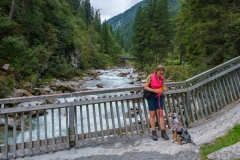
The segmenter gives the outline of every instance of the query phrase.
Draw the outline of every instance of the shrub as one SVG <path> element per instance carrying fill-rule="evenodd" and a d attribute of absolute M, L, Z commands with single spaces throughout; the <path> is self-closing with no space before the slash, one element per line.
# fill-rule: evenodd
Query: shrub
<path fill-rule="evenodd" d="M 165 66 L 165 72 L 164 76 L 166 80 L 167 79 L 170 78 L 171 80 L 176 82 L 179 81 L 183 81 L 188 79 L 189 77 L 190 79 L 189 69 L 187 65 L 168 65 L 170 66 Z M 154 73 L 156 67 L 145 67 L 144 69 L 144 73 L 145 72 L 148 74 Z"/>
<path fill-rule="evenodd" d="M 0 98 L 5 98 L 9 95 L 10 95 L 11 92 L 13 92 L 14 81 L 12 76 L 0 76 L 0 89 L 1 87 L 0 94 Z"/>

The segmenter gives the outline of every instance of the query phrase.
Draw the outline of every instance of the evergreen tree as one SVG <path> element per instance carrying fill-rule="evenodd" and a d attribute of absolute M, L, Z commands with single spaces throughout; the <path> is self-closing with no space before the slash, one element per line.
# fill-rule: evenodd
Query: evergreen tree
<path fill-rule="evenodd" d="M 147 21 L 147 17 L 144 16 L 144 12 L 142 8 L 142 6 L 138 6 L 140 7 L 137 9 L 135 18 L 133 24 L 133 29 L 132 44 L 133 48 L 132 48 L 131 52 L 134 57 L 136 57 L 136 62 L 142 67 L 144 67 L 145 63 L 146 63 L 145 58 L 145 53 L 144 51 L 147 46 L 146 42 L 147 37 L 146 37 Z"/>
<path fill-rule="evenodd" d="M 85 14 L 87 22 L 87 24 L 90 24 L 93 18 L 93 13 L 92 8 L 90 2 L 90 0 L 86 0 L 84 3 Z"/>
<path fill-rule="evenodd" d="M 186 51 L 187 56 L 190 63 L 195 66 L 203 66 L 210 67 L 218 65 L 225 61 L 230 59 L 239 55 L 239 45 L 240 41 L 238 37 L 240 32 L 239 27 L 240 22 L 239 17 L 239 11 L 240 2 L 236 0 L 232 0 L 220 1 L 215 0 L 207 1 L 185 0 L 182 6 L 181 13 L 177 18 L 178 27 L 176 41 L 179 41 L 179 47 L 181 50 L 180 52 Z"/>
<path fill-rule="evenodd" d="M 157 65 L 164 62 L 164 60 L 168 53 L 171 49 L 172 31 L 172 26 L 168 9 L 168 0 L 145 0 L 146 4 L 143 8 L 141 7 L 137 10 L 133 25 L 133 31 L 132 46 L 133 44 L 132 53 L 137 58 L 137 62 L 138 60 L 143 68 L 146 63 L 150 66 Z"/>

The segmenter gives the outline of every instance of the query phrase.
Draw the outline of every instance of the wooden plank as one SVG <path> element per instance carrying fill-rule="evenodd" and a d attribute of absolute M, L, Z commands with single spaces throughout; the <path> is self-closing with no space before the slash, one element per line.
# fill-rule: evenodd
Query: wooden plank
<path fill-rule="evenodd" d="M 204 98 L 206 102 L 206 106 L 208 106 L 206 108 L 208 112 L 208 115 L 211 115 L 212 113 L 210 106 L 209 99 L 210 97 L 207 91 L 206 92 L 207 88 L 207 85 L 203 85 L 203 90 Z"/>
<path fill-rule="evenodd" d="M 88 133 L 90 133 L 91 133 L 90 122 L 89 107 L 89 106 L 87 103 L 86 107 L 87 117 L 88 129 Z M 89 137 L 88 138 L 91 143 L 91 134 L 89 134 Z"/>
<path fill-rule="evenodd" d="M 8 151 L 9 153 L 8 146 L 8 114 L 5 114 L 5 122 L 4 129 L 5 133 L 4 134 L 4 155 L 5 159 L 8 159 Z"/>
<path fill-rule="evenodd" d="M 45 136 L 44 143 L 45 149 L 45 153 L 48 153 L 47 140 L 47 127 L 48 129 L 47 124 L 47 119 L 46 114 L 47 116 L 47 112 L 48 111 L 44 110 L 44 128 Z"/>
<path fill-rule="evenodd" d="M 128 138 L 128 132 L 126 118 L 126 117 L 125 113 L 126 115 L 125 108 L 123 100 L 121 100 L 121 104 L 123 116 L 123 118 L 125 129 L 125 133 Z"/>
<path fill-rule="evenodd" d="M 144 98 L 142 98 L 143 105 L 145 117 L 146 117 L 146 124 L 148 134 L 150 131 L 150 126 L 148 114 L 148 110 L 145 102 L 146 102 Z"/>
<path fill-rule="evenodd" d="M 129 100 L 126 100 L 127 104 L 128 114 L 130 126 L 131 135 L 133 136 L 134 132 L 133 134 L 133 129 L 132 116 L 130 111 L 130 107 Z"/>
<path fill-rule="evenodd" d="M 96 142 L 98 142 L 97 128 L 96 115 L 96 108 L 95 110 L 96 105 L 95 107 L 96 104 L 93 104 L 93 114 L 94 122 L 95 136 Z"/>
<path fill-rule="evenodd" d="M 238 96 L 236 97 L 240 98 L 240 83 L 237 72 L 234 71 L 232 74 L 233 79 L 234 83 L 234 86 L 236 90 L 236 92 Z"/>
<path fill-rule="evenodd" d="M 61 111 L 59 107 L 58 109 L 58 115 L 59 129 L 59 140 L 60 150 L 64 149 L 63 148 L 62 141 L 62 127 L 61 123 L 62 125 L 61 118 Z M 75 115 L 74 117 L 75 114 L 73 116 L 74 119 Z M 75 107 L 72 108 L 75 109 Z M 77 112 L 73 112 L 75 113 Z"/>
<path fill-rule="evenodd" d="M 230 72 L 229 75 L 228 79 L 229 77 L 229 84 L 231 88 L 230 87 L 230 92 L 232 92 L 233 97 L 233 101 L 237 99 L 236 88 L 235 87 L 234 80 L 232 76 L 232 72 Z"/>
<path fill-rule="evenodd" d="M 51 113 L 52 125 L 52 150 L 55 151 L 56 150 L 55 145 L 55 131 L 54 118 L 54 109 L 51 109 Z"/>
<path fill-rule="evenodd" d="M 29 141 L 30 155 L 33 155 L 33 150 L 32 137 L 32 112 L 30 112 L 28 113 L 29 117 L 28 119 L 29 121 Z"/>
<path fill-rule="evenodd" d="M 192 90 L 191 93 L 192 99 L 192 103 L 194 108 L 193 115 L 196 115 L 192 118 L 195 119 L 198 121 L 199 119 L 198 115 L 199 109 L 199 105 L 197 109 L 197 107 L 196 104 L 197 106 L 196 102 L 197 102 L 194 95 L 196 95 L 196 91 L 194 90 Z"/>
<path fill-rule="evenodd" d="M 89 95 L 96 95 L 101 94 L 114 93 L 128 91 L 135 91 L 142 90 L 143 88 L 143 86 L 138 86 L 136 87 L 132 87 L 116 88 L 112 89 L 96 90 L 86 91 L 76 92 L 72 93 L 72 97 L 75 97 Z"/>
<path fill-rule="evenodd" d="M 210 87 L 211 93 L 213 96 L 214 102 L 213 103 L 215 107 L 212 108 L 214 108 L 214 112 L 215 112 L 220 108 L 217 100 L 216 93 L 214 87 L 214 82 L 215 81 L 211 82 Z"/>
<path fill-rule="evenodd" d="M 102 104 L 98 103 L 99 115 L 100 126 L 102 139 L 102 143 L 104 140 L 103 127 L 102 114 L 101 105 Z"/>
<path fill-rule="evenodd" d="M 184 113 L 183 112 L 180 104 L 179 96 L 180 95 L 176 94 L 177 104 L 181 117 L 182 126 L 183 124 L 185 126 L 186 125 L 184 117 L 186 116 L 182 114 Z"/>
<path fill-rule="evenodd" d="M 221 95 L 221 98 L 223 102 L 223 106 L 226 106 L 227 102 L 226 104 L 225 96 L 223 90 L 223 88 L 221 83 L 221 79 L 220 77 L 217 81 L 217 83 L 218 83 Z"/>
<path fill-rule="evenodd" d="M 39 156 L 40 152 L 40 130 L 39 117 L 39 111 L 36 111 L 36 115 L 37 127 L 37 153 Z"/>
<path fill-rule="evenodd" d="M 224 75 L 221 79 L 221 83 L 223 88 L 223 92 L 225 96 L 226 102 L 226 104 L 229 104 L 230 102 L 228 90 L 227 91 L 226 84 L 225 77 Z"/>
<path fill-rule="evenodd" d="M 210 112 L 211 115 L 213 111 L 214 112 L 215 112 L 214 103 L 213 104 L 214 99 L 210 89 L 211 85 L 211 83 L 210 83 L 206 85 L 206 90 L 208 97 L 208 101 Z"/>
<path fill-rule="evenodd" d="M 67 148 L 70 148 L 70 141 L 69 138 L 70 140 L 69 136 L 70 136 L 68 128 L 68 124 L 69 120 L 68 122 L 69 116 L 68 108 L 66 107 L 65 106 L 66 117 L 65 121 L 66 119 L 66 132 L 67 138 L 66 136 L 67 142 Z M 64 142 L 64 138 L 65 136 L 62 137 L 63 142 Z"/>
<path fill-rule="evenodd" d="M 204 98 L 205 99 L 203 96 L 203 87 L 202 86 L 200 87 L 199 88 L 200 102 L 201 102 L 204 114 L 204 117 L 208 116 L 208 114 L 206 110 L 205 102 Z"/>
<path fill-rule="evenodd" d="M 110 102 L 110 110 L 112 123 L 113 131 L 114 135 L 113 133 L 114 136 L 115 141 L 116 139 L 116 130 L 114 118 L 113 107 L 112 102 Z"/>
<path fill-rule="evenodd" d="M 121 138 L 123 137 L 121 127 L 122 129 L 121 124 L 119 110 L 118 101 L 115 101 L 115 105 L 117 113 L 118 124 L 118 128 L 120 128 L 119 132 L 120 131 L 120 133 L 119 133 Z"/>
<path fill-rule="evenodd" d="M 12 108 L 0 109 L 0 114 L 11 113 L 27 112 L 32 111 L 42 110 L 53 109 L 61 108 L 71 106 L 72 103 L 71 102 L 68 102 L 64 103 L 53 104 L 39 105 L 34 106 L 22 107 L 16 107 Z"/>
<path fill-rule="evenodd" d="M 47 141 L 48 147 L 53 148 L 53 141 L 52 143 L 53 139 L 52 138 L 48 138 Z M 21 151 L 22 149 L 22 143 L 16 143 L 16 145 L 15 146 L 17 151 Z M 67 136 L 63 136 L 62 138 L 62 142 L 64 145 L 65 147 L 67 144 L 67 138 L 68 140 Z M 29 150 L 30 148 L 30 147 L 28 142 L 24 142 L 24 150 L 27 150 L 25 149 Z M 7 150 L 8 148 L 9 153 L 11 153 L 13 151 L 14 145 L 8 145 Z M 38 146 L 37 142 L 38 144 L 37 140 L 33 141 L 32 140 L 33 148 L 33 149 L 37 149 L 37 144 Z M 0 146 L 0 153 L 4 153 L 5 150 L 5 146 Z M 40 140 L 40 147 L 42 147 L 46 144 L 44 144 L 45 139 L 41 139 L 43 140 Z M 59 137 L 57 137 L 53 140 L 57 142 L 58 140 L 59 142 Z M 59 146 L 58 144 L 57 147 L 58 151 L 60 147 Z"/>
<path fill-rule="evenodd" d="M 107 133 L 108 136 L 108 140 L 110 137 L 109 125 L 108 118 L 107 105 L 105 101 L 104 104 L 105 115 L 106 123 L 107 131 L 108 135 Z"/>
<path fill-rule="evenodd" d="M 21 156 L 24 157 L 25 156 L 24 143 L 24 112 L 21 112 Z"/>
<path fill-rule="evenodd" d="M 203 113 L 202 109 L 203 111 L 203 107 L 200 102 L 200 96 L 199 98 L 200 93 L 199 89 L 196 89 L 196 93 L 195 91 L 196 95 L 196 97 L 199 108 L 198 112 L 200 113 L 202 119 L 204 117 Z"/>
<path fill-rule="evenodd" d="M 215 85 L 215 93 L 217 94 L 218 102 L 220 108 L 219 108 L 220 110 L 223 106 L 223 104 L 221 96 L 221 90 L 220 92 L 221 89 L 218 83 L 218 80 L 215 80 L 214 87 Z"/>
<path fill-rule="evenodd" d="M 136 108 L 134 100 L 136 99 L 132 99 L 131 102 L 132 100 L 132 107 L 134 112 L 135 124 L 136 128 L 137 126 L 137 134 L 141 134 L 140 131 L 137 117 Z"/>
<path fill-rule="evenodd" d="M 82 106 L 80 106 L 80 110 L 81 124 L 81 131 L 82 135 L 81 139 L 83 144 L 85 143 L 84 141 L 85 137 L 84 139 L 84 133 L 83 135 L 84 131 L 84 127 L 83 118 Z"/>
<path fill-rule="evenodd" d="M 49 100 L 59 99 L 61 98 L 72 97 L 70 93 L 66 93 L 64 94 L 60 94 L 44 95 L 38 96 L 22 97 L 8 98 L 4 99 L 0 99 L 0 104 L 14 103 L 21 102 L 29 102 L 34 101 Z"/>
<path fill-rule="evenodd" d="M 230 83 L 231 83 L 229 79 L 230 79 L 230 73 L 228 73 L 228 74 L 224 76 L 226 85 L 226 89 L 228 92 L 228 97 L 230 97 L 230 99 L 229 103 L 234 101 L 234 97 L 233 99 L 234 96 L 233 93 L 234 89 L 232 87 Z"/>
<path fill-rule="evenodd" d="M 78 117 L 77 110 L 77 106 L 75 106 L 74 109 L 74 118 L 75 130 L 75 134 L 79 134 L 78 131 L 78 120 L 77 122 Z M 79 143 L 78 137 L 76 137 L 76 141 L 75 142 L 76 146 L 79 146 L 78 141 Z M 78 108 L 79 108 L 79 107 L 78 106 Z"/>

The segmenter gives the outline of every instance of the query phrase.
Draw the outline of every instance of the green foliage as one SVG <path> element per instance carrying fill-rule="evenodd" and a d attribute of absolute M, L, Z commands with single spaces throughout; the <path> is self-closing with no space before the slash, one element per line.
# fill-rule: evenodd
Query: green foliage
<path fill-rule="evenodd" d="M 191 76 L 190 77 L 191 72 L 190 74 L 190 68 L 192 68 L 187 65 L 168 65 L 170 66 L 166 66 L 165 69 L 165 75 L 164 73 L 165 78 L 169 78 L 171 80 L 175 82 L 182 81 L 184 81 L 190 78 Z"/>
<path fill-rule="evenodd" d="M 223 148 L 226 147 L 230 146 L 238 142 L 240 142 L 240 125 L 238 125 L 233 128 L 233 129 L 228 132 L 228 134 L 222 137 L 215 139 L 217 140 L 213 143 L 202 146 L 200 150 L 201 158 L 203 160 L 207 160 L 207 155 Z"/>
<path fill-rule="evenodd" d="M 103 53 L 98 53 L 100 54 L 95 55 L 93 59 L 92 60 L 93 65 L 94 63 L 93 67 L 97 69 L 106 69 L 108 65 L 112 66 L 113 62 L 113 58 L 108 55 Z"/>
<path fill-rule="evenodd" d="M 140 6 L 136 12 L 136 15 L 133 24 L 132 48 L 131 52 L 136 59 L 137 63 L 143 67 L 146 65 L 153 66 L 157 65 L 164 62 L 168 52 L 172 50 L 171 39 L 172 41 L 172 32 L 173 32 L 171 20 L 169 13 L 168 6 L 168 0 L 157 0 L 159 1 L 151 0 L 146 0 L 146 5 L 143 7 Z"/>
<path fill-rule="evenodd" d="M 23 52 L 26 50 L 27 42 L 24 38 L 23 36 L 8 36 L 3 38 L 1 43 L 0 46 L 0 59 L 5 63 L 11 63 L 9 64 L 15 67 L 18 63 L 20 58 L 21 59 L 26 57 L 22 57 L 25 56 Z"/>
<path fill-rule="evenodd" d="M 125 52 L 130 52 L 132 47 L 134 47 L 131 43 L 131 37 L 133 34 L 133 27 L 132 29 L 133 22 L 136 16 L 136 12 L 138 8 L 141 5 L 143 7 L 146 5 L 145 0 L 143 0 L 133 6 L 129 9 L 124 12 L 113 17 L 106 21 L 113 27 L 114 32 L 118 31 L 119 30 L 123 40 L 125 49 Z M 171 17 L 175 17 L 178 12 L 180 8 L 180 2 L 184 0 L 169 0 L 169 12 Z"/>
<path fill-rule="evenodd" d="M 52 77 L 50 76 L 57 78 L 64 78 L 68 79 L 80 74 L 80 72 L 75 70 L 71 65 L 66 62 L 65 58 L 61 57 L 56 61 L 50 62 L 49 65 L 49 69 L 47 74 L 46 72 L 46 76 L 48 77 Z"/>
<path fill-rule="evenodd" d="M 183 81 L 184 81 L 190 78 L 191 76 L 191 71 L 189 66 L 187 65 L 167 65 L 169 66 L 165 66 L 165 72 L 164 74 L 165 80 L 169 79 L 174 82 Z M 156 68 L 156 66 L 153 66 L 149 67 L 144 67 L 143 71 L 148 74 L 154 73 L 154 72 Z"/>
<path fill-rule="evenodd" d="M 99 10 L 94 11 L 94 9 L 91 5 L 89 0 L 85 1 L 81 0 L 71 0 L 67 1 L 51 0 L 40 1 L 38 0 L 16 1 L 14 8 L 13 18 L 9 19 L 9 14 L 12 1 L 4 1 L 0 3 L 0 65 L 6 64 L 10 64 L 11 74 L 18 84 L 22 81 L 27 81 L 33 83 L 40 77 L 44 79 L 44 76 L 62 78 L 60 77 L 69 78 L 80 74 L 79 70 L 87 69 L 92 67 L 101 68 L 105 68 L 109 63 L 112 64 L 117 61 L 117 54 L 122 54 L 122 47 L 115 39 L 111 26 L 108 25 L 105 31 L 107 39 L 101 35 L 102 32 L 100 14 Z M 73 57 L 80 61 L 79 66 L 74 65 L 75 67 L 71 64 Z M 100 61 L 102 57 L 104 60 Z"/>
<path fill-rule="evenodd" d="M 11 76 L 0 76 L 0 89 L 1 87 L 0 94 L 0 98 L 5 98 L 13 91 L 14 81 L 13 77 Z"/>
<path fill-rule="evenodd" d="M 177 26 L 177 33 L 175 37 L 175 41 L 180 53 L 187 56 L 190 64 L 195 67 L 202 66 L 200 65 L 204 64 L 209 67 L 213 67 L 222 63 L 239 55 L 240 50 L 239 43 L 240 39 L 239 38 L 240 33 L 239 26 L 240 22 L 239 17 L 239 11 L 240 2 L 235 0 L 229 0 L 220 2 L 215 0 L 211 1 L 199 1 L 185 0 L 182 5 L 181 11 L 176 20 Z"/>

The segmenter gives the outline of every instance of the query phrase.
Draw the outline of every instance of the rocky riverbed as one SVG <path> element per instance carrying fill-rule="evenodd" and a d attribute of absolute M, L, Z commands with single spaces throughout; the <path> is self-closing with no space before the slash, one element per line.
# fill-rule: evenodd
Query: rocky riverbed
<path fill-rule="evenodd" d="M 103 74 L 102 71 L 104 70 L 96 70 L 92 69 L 94 70 L 90 70 L 83 76 L 85 77 L 74 77 L 73 79 L 69 80 L 65 80 L 53 79 L 49 82 L 45 82 L 41 79 L 38 80 L 36 84 L 32 84 L 28 82 L 27 82 L 23 84 L 19 87 L 14 89 L 14 91 L 9 97 L 13 98 L 16 97 L 35 96 L 53 94 L 69 93 L 83 91 L 92 89 L 85 86 L 86 81 L 99 80 L 99 76 Z M 142 73 L 138 73 L 137 70 L 133 69 L 132 68 L 132 72 L 121 72 L 116 76 L 130 78 L 133 80 L 128 84 L 133 84 L 134 86 L 135 81 L 144 82 L 146 78 L 146 74 Z M 101 82 L 96 84 L 96 88 L 104 88 L 104 87 Z M 115 69 L 107 70 L 109 72 L 117 70 L 121 70 L 121 68 L 113 68 Z"/>
<path fill-rule="evenodd" d="M 76 77 L 70 80 L 65 80 L 53 79 L 49 82 L 45 82 L 41 79 L 38 80 L 36 84 L 32 84 L 28 82 L 21 85 L 21 87 L 15 88 L 14 92 L 8 98 L 22 97 L 35 96 L 55 94 L 69 93 L 95 89 L 101 88 L 110 87 L 114 84 L 121 87 L 122 84 L 127 83 L 126 86 L 142 85 L 146 78 L 146 74 L 142 73 L 138 73 L 136 69 L 130 68 L 115 68 L 108 70 L 93 70 L 95 69 L 90 70 L 82 77 Z M 13 115 L 8 115 L 8 125 L 9 129 L 13 129 Z M 16 128 L 20 130 L 21 128 L 21 122 L 20 115 L 16 114 L 17 121 L 16 122 Z M 39 105 L 55 103 L 59 103 L 54 100 L 47 100 L 45 101 L 38 102 Z M 10 104 L 6 104 L 3 106 L 9 108 L 16 107 L 21 107 L 21 104 L 15 103 Z M 5 125 L 5 117 L 3 114 L 0 118 L 0 128 Z M 31 115 L 32 117 L 36 116 L 36 112 L 32 110 Z M 24 118 L 28 118 L 29 113 L 24 113 Z M 45 113 L 40 111 L 38 115 L 42 115 Z M 28 129 L 27 124 L 23 129 Z"/>

